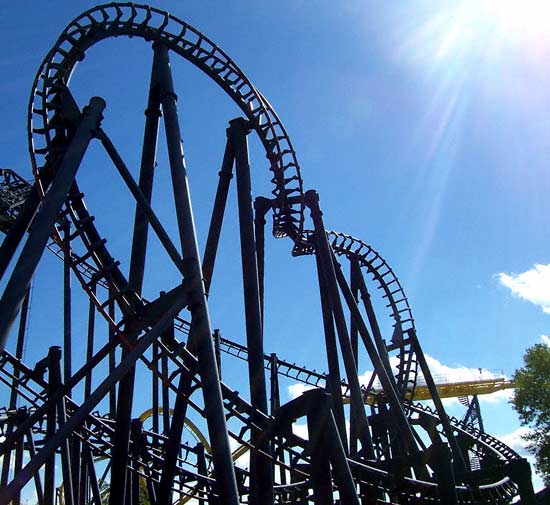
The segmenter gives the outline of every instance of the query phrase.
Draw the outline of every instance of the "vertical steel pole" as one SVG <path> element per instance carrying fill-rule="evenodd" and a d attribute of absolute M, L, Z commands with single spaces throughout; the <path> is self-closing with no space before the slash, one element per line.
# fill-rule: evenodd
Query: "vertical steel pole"
<path fill-rule="evenodd" d="M 95 325 L 95 306 L 91 298 L 89 303 L 88 318 L 87 337 L 86 360 L 87 363 L 92 360 L 94 347 Z M 91 392 L 93 367 L 87 372 L 85 380 L 84 395 L 85 400 L 89 396 Z M 94 283 L 91 287 L 92 295 L 95 296 L 96 290 L 96 284 Z"/>
<path fill-rule="evenodd" d="M 113 419 L 116 418 L 116 384 L 112 388 L 109 392 L 109 412 Z M 116 320 L 116 309 L 114 299 L 114 294 L 111 288 L 109 288 L 108 316 L 114 321 Z M 109 352 L 108 366 L 109 368 L 109 373 L 111 375 L 116 366 L 116 347 L 114 344 Z M 115 330 L 110 324 L 108 329 L 109 341 L 112 345 L 115 343 L 116 337 Z"/>
<path fill-rule="evenodd" d="M 48 452 L 44 467 L 44 501 L 45 505 L 54 505 L 55 501 L 55 469 L 56 465 L 55 463 L 56 451 L 55 450 Z M 48 443 L 54 438 L 56 429 L 56 407 L 53 402 L 47 413 L 46 420 L 46 431 L 45 442 Z M 52 389 L 51 384 L 48 384 L 49 389 Z M 50 394 L 54 393 L 50 390 Z"/>
<path fill-rule="evenodd" d="M 159 433 L 159 379 L 158 375 L 159 371 L 159 346 L 157 342 L 154 342 L 152 346 L 152 375 L 151 373 L 152 380 L 152 428 L 154 433 Z"/>
<path fill-rule="evenodd" d="M 196 330 L 193 334 L 194 343 L 192 347 L 196 347 L 205 405 L 206 417 L 212 449 L 215 475 L 219 490 L 221 502 L 228 505 L 237 505 L 239 500 L 225 417 L 222 397 L 212 340 L 212 333 L 202 275 L 200 259 L 195 232 L 195 228 L 183 154 L 178 116 L 167 47 L 161 44 L 155 44 L 155 51 L 158 51 L 162 62 L 159 78 L 161 86 L 161 100 L 174 193 L 176 213 L 182 251 L 187 271 L 186 278 L 195 279 L 194 285 L 190 287 L 190 307 Z"/>
<path fill-rule="evenodd" d="M 207 475 L 207 467 L 205 455 L 204 447 L 200 442 L 195 446 L 195 450 L 197 455 L 197 468 L 199 475 Z M 199 505 L 206 505 L 206 501 L 203 497 L 207 494 L 208 491 L 207 484 L 202 484 L 198 478 L 197 486 L 199 489 L 199 500 L 198 498 Z"/>
<path fill-rule="evenodd" d="M 241 117 L 231 121 L 227 132 L 235 158 L 236 169 L 242 268 L 248 355 L 248 364 L 251 400 L 252 405 L 264 413 L 268 414 L 266 384 L 264 366 L 263 337 L 263 325 L 261 315 L 260 294 L 258 276 L 258 263 L 256 253 L 256 240 L 254 230 L 252 195 L 247 139 L 250 129 L 247 121 Z M 266 505 L 273 502 L 273 481 L 271 463 L 269 459 L 259 453 L 252 452 L 250 466 L 250 504 L 255 505 Z M 253 427 L 251 435 L 252 445 L 269 454 L 270 450 L 269 440 L 258 430 Z"/>
<path fill-rule="evenodd" d="M 16 346 L 16 357 L 18 360 L 22 360 L 25 338 L 28 314 L 30 295 L 30 288 L 24 298 L 20 314 L 19 327 Z M 12 386 L 11 385 L 9 404 L 9 410 L 14 411 L 17 407 L 17 390 L 16 386 L 20 376 L 20 372 L 18 368 L 14 367 Z M 3 486 L 7 484 L 11 462 L 11 450 L 8 450 L 3 453 L 2 469 L 0 479 L 0 486 Z M 8 435 L 13 431 L 13 424 L 9 423 L 5 434 Z"/>
<path fill-rule="evenodd" d="M 182 433 L 184 425 L 188 403 L 187 399 L 191 393 L 192 378 L 194 374 L 195 370 L 182 370 L 180 374 L 180 378 L 178 386 L 178 392 L 174 406 L 171 424 L 167 436 L 166 446 L 163 457 L 163 463 L 160 480 L 157 493 L 157 500 L 159 505 L 168 504 L 172 503 L 172 488 L 175 475 Z"/>
<path fill-rule="evenodd" d="M 270 356 L 270 383 L 271 387 L 270 404 L 270 410 L 272 417 L 275 412 L 280 406 L 280 395 L 278 375 L 278 362 L 277 355 L 273 352 Z"/>
<path fill-rule="evenodd" d="M 34 476 L 35 488 L 37 500 L 37 505 L 44 505 L 43 487 L 42 486 L 40 473 L 36 472 Z M 36 453 L 34 441 L 32 431 L 32 429 L 29 429 L 26 434 L 27 446 L 30 458 L 32 459 Z M 28 411 L 27 414 L 28 417 Z"/>
<path fill-rule="evenodd" d="M 72 375 L 72 347 L 71 324 L 71 266 L 70 223 L 66 218 L 62 224 L 63 238 L 63 242 L 65 249 L 65 256 L 63 266 L 63 284 L 64 288 L 63 293 L 64 335 L 63 356 L 63 383 L 68 384 Z M 66 395 L 71 396 L 71 391 L 69 390 Z"/>
<path fill-rule="evenodd" d="M 264 317 L 264 292 L 265 248 L 265 225 L 266 223 L 265 216 L 267 212 L 271 207 L 271 201 L 264 197 L 257 197 L 254 201 L 254 226 L 256 241 L 256 251 L 258 267 L 258 280 L 261 315 L 262 322 Z"/>
<path fill-rule="evenodd" d="M 71 463 L 71 438 L 70 436 L 63 439 L 61 443 L 61 460 L 63 483 L 64 503 L 67 505 L 74 505 L 73 470 Z M 61 368 L 61 348 L 55 346 L 50 348 L 48 355 L 49 378 L 48 379 L 49 392 L 52 396 L 57 390 L 63 386 Z M 65 397 L 61 396 L 57 402 L 57 409 L 58 427 L 63 426 L 66 422 Z"/>
<path fill-rule="evenodd" d="M 330 406 L 325 402 L 312 404 L 307 416 L 308 437 L 309 439 L 308 444 L 311 455 L 310 472 L 310 485 L 313 491 L 313 499 L 314 505 L 334 505 L 331 470 L 330 463 L 325 440 L 327 426 L 327 418 L 330 413 Z"/>
<path fill-rule="evenodd" d="M 127 496 L 128 491 L 132 489 L 129 482 L 129 462 L 130 424 L 134 394 L 135 372 L 135 366 L 131 366 L 127 374 L 119 381 L 116 410 L 114 441 L 112 451 L 112 461 L 109 502 L 110 505 L 131 505 L 131 496 Z M 132 321 L 126 325 L 127 338 L 131 345 L 135 342 L 137 335 Z M 123 359 L 130 351 L 130 347 L 123 347 L 122 352 Z"/>
<path fill-rule="evenodd" d="M 439 494 L 441 502 L 450 505 L 455 505 L 459 504 L 456 488 L 451 455 L 449 448 L 445 443 L 442 442 L 432 443 L 431 449 L 432 465 L 437 479 Z"/>
<path fill-rule="evenodd" d="M 168 434 L 170 426 L 170 413 L 169 390 L 167 384 L 161 380 L 162 411 L 162 425 L 163 427 L 162 432 L 166 435 Z M 161 356 L 161 371 L 162 377 L 169 377 L 168 357 L 164 352 Z"/>
<path fill-rule="evenodd" d="M 355 454 L 357 451 L 357 434 L 358 428 L 357 423 L 357 419 L 354 412 L 350 410 L 350 454 Z M 360 272 L 358 262 L 351 260 L 350 263 L 350 288 L 357 303 L 359 295 L 357 284 L 357 276 Z M 351 345 L 355 360 L 356 369 L 358 367 L 358 330 L 353 317 L 350 317 L 350 333 Z"/>
<path fill-rule="evenodd" d="M 72 394 L 69 384 L 72 377 L 72 309 L 71 276 L 71 224 L 69 220 L 64 218 L 62 225 L 64 251 L 63 274 L 63 377 L 63 383 L 69 385 L 66 395 L 71 398 Z M 69 441 L 71 456 L 70 460 L 71 464 L 73 495 L 70 499 L 74 501 L 77 496 L 73 492 L 79 489 L 80 465 L 80 441 L 78 437 L 74 435 Z"/>
<path fill-rule="evenodd" d="M 24 442 L 24 438 L 22 437 L 18 440 L 15 451 L 14 471 L 14 475 L 17 476 L 21 472 L 23 460 Z M 21 497 L 19 492 L 13 501 L 12 499 L 12 505 L 20 505 L 21 501 L 20 499 Z"/>
<path fill-rule="evenodd" d="M 88 106 L 84 108 L 80 122 L 68 147 L 56 171 L 55 176 L 36 217 L 29 235 L 0 300 L 0 350 L 4 349 L 10 331 L 31 281 L 38 263 L 52 231 L 60 210 L 71 188 L 77 171 L 88 145 L 100 123 L 105 105 L 105 100 L 94 96 L 90 101 Z"/>
<path fill-rule="evenodd" d="M 152 65 L 147 109 L 145 111 L 146 120 L 145 124 L 142 149 L 139 186 L 149 205 L 151 202 L 158 134 L 160 113 L 160 87 L 157 80 L 160 62 L 155 50 Z M 137 203 L 136 205 L 129 276 L 129 284 L 140 296 L 142 291 L 148 234 L 148 219 Z"/>

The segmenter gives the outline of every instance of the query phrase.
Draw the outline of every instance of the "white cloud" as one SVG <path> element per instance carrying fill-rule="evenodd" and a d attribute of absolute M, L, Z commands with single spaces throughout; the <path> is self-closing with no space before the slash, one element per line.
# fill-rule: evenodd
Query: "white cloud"
<path fill-rule="evenodd" d="M 542 342 L 548 346 L 550 346 L 550 337 L 546 335 L 542 334 L 540 338 L 541 338 Z"/>
<path fill-rule="evenodd" d="M 536 493 L 544 488 L 544 486 L 541 475 L 535 471 L 535 458 L 529 451 L 527 448 L 527 442 L 522 437 L 530 433 L 531 430 L 527 427 L 520 427 L 510 433 L 502 435 L 496 437 L 509 447 L 515 451 L 521 456 L 526 458 L 531 464 L 533 475 L 533 485 Z"/>
<path fill-rule="evenodd" d="M 501 284 L 509 288 L 513 294 L 532 303 L 541 307 L 544 312 L 550 314 L 550 265 L 535 264 L 533 268 L 525 272 L 518 274 L 499 273 L 498 278 Z"/>
<path fill-rule="evenodd" d="M 531 457 L 531 453 L 527 449 L 527 443 L 521 438 L 528 434 L 532 431 L 527 427 L 521 427 L 510 433 L 496 437 L 519 454 L 524 457 Z"/>
<path fill-rule="evenodd" d="M 288 387 L 288 393 L 291 399 L 294 399 L 300 396 L 306 391 L 313 389 L 315 389 L 315 386 L 313 386 L 301 383 L 296 383 L 289 386 Z"/>

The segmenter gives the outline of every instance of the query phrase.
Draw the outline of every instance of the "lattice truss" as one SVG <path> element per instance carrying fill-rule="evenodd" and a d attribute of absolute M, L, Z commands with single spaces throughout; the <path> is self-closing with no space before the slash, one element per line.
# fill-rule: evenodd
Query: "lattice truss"
<path fill-rule="evenodd" d="M 169 14 L 151 7 L 126 3 L 101 5 L 82 14 L 67 26 L 40 66 L 33 87 L 28 120 L 30 151 L 35 180 L 32 185 L 5 169 L 0 187 L 2 226 L 7 233 L 0 248 L 0 268 L 4 289 L 0 304 L 0 335 L 3 351 L 0 362 L 0 380 L 4 387 L 0 423 L 2 458 L 0 504 L 19 503 L 21 492 L 33 488 L 39 504 L 249 504 L 508 503 L 520 493 L 527 504 L 532 495 L 528 466 L 516 453 L 472 424 L 447 417 L 420 346 L 409 302 L 397 277 L 381 255 L 364 242 L 343 233 L 326 231 L 317 193 L 304 190 L 300 168 L 292 143 L 274 109 L 226 53 L 199 31 Z M 97 42 L 122 35 L 152 44 L 150 84 L 139 170 L 130 170 L 107 133 L 110 125 L 102 121 L 107 104 L 90 90 L 88 103 L 77 104 L 68 83 L 75 66 Z M 243 112 L 230 123 L 204 250 L 199 255 L 170 60 L 185 59 L 213 80 Z M 293 254 L 315 265 L 318 288 L 309 295 L 320 303 L 322 318 L 318 346 L 326 348 L 326 374 L 296 365 L 264 349 L 264 336 L 265 250 L 265 222 L 271 215 L 274 237 L 292 241 Z M 237 216 L 243 284 L 226 295 L 244 300 L 242 345 L 212 330 L 209 298 L 224 216 L 232 175 L 236 174 Z M 123 181 L 134 222 L 123 239 L 129 253 L 117 258 L 98 223 L 103 209 L 87 206 L 76 175 L 92 144 L 107 154 L 113 175 Z M 62 328 L 64 345 L 45 348 L 38 363 L 25 363 L 24 346 L 40 347 L 46 338 L 31 341 L 27 329 L 31 280 L 46 247 L 61 260 L 63 267 L 64 318 L 55 328 Z M 162 197 L 173 202 L 175 226 L 165 226 L 152 199 L 159 128 L 163 123 L 172 190 Z M 265 151 L 273 192 L 253 199 L 247 138 L 256 135 Z M 160 294 L 145 293 L 144 280 L 159 273 L 149 262 L 153 237 L 175 274 Z M 233 357 L 246 365 L 248 391 L 234 391 L 226 362 Z M 280 381 L 299 383 L 311 388 L 292 401 L 281 404 Z M 416 382 L 421 377 L 432 393 L 433 407 L 412 402 Z M 77 290 L 86 303 L 84 328 L 74 329 Z M 367 360 L 373 373 L 363 381 L 358 374 L 359 360 Z M 292 429 L 296 421 L 307 426 L 307 437 Z M 71 352 L 76 343 L 85 342 L 83 357 Z"/>

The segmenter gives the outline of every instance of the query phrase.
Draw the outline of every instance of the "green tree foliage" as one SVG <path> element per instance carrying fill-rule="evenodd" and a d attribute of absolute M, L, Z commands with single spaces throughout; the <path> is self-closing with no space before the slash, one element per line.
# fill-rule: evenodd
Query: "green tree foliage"
<path fill-rule="evenodd" d="M 528 448 L 535 456 L 537 470 L 542 474 L 545 485 L 550 487 L 550 346 L 543 344 L 537 344 L 527 349 L 524 358 L 524 366 L 516 371 L 513 377 L 516 387 L 511 403 L 519 415 L 521 424 L 530 428 L 530 433 L 523 438 L 529 443 Z"/>

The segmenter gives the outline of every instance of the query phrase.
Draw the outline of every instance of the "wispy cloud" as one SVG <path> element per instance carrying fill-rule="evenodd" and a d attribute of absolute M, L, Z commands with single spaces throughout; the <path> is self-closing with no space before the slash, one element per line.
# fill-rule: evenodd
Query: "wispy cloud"
<path fill-rule="evenodd" d="M 548 346 L 550 346 L 550 337 L 546 335 L 542 334 L 540 338 L 541 338 L 542 342 Z"/>
<path fill-rule="evenodd" d="M 550 264 L 545 265 L 541 264 L 535 264 L 531 269 L 519 274 L 498 273 L 498 278 L 500 283 L 511 290 L 513 294 L 521 298 L 541 307 L 544 312 L 550 314 Z"/>

